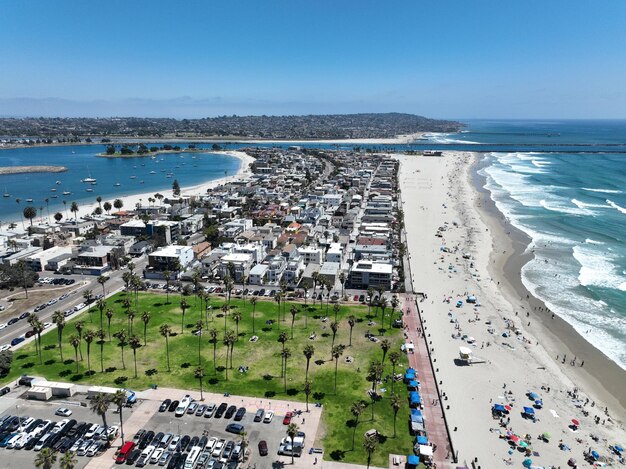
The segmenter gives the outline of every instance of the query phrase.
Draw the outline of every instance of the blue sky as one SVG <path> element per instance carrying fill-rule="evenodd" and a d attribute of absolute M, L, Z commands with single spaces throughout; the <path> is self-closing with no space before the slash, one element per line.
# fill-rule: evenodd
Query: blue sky
<path fill-rule="evenodd" d="M 330 0 L 128 1 L 4 1 L 0 7 L 0 115 L 61 115 L 106 116 L 115 115 L 199 117 L 227 114 L 289 114 L 399 111 L 446 118 L 626 118 L 626 2 L 622 0 L 584 1 L 575 0 L 525 1 L 408 1 Z"/>

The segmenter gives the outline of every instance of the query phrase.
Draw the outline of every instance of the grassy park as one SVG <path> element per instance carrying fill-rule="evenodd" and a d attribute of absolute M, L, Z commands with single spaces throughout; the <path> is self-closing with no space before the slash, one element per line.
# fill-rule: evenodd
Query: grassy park
<path fill-rule="evenodd" d="M 397 353 L 403 340 L 402 330 L 389 327 L 392 307 L 382 310 L 365 306 L 296 303 L 259 300 L 254 305 L 248 300 L 231 298 L 229 308 L 224 307 L 228 299 L 215 296 L 203 301 L 197 297 L 146 293 L 136 295 L 121 293 L 107 299 L 102 315 L 97 307 L 67 321 L 62 330 L 62 358 L 56 329 L 42 336 L 40 356 L 35 341 L 16 351 L 10 373 L 1 380 L 7 382 L 23 374 L 42 376 L 55 380 L 143 389 L 153 385 L 199 390 L 201 382 L 205 391 L 291 400 L 304 402 L 308 399 L 311 406 L 320 401 L 324 407 L 323 418 L 325 458 L 360 463 L 367 462 L 367 454 L 363 447 L 363 432 L 375 427 L 382 435 L 378 448 L 372 455 L 372 464 L 386 466 L 388 453 L 407 454 L 413 449 L 407 426 L 407 393 L 404 384 L 389 379 L 395 362 L 395 372 L 399 374 L 407 365 L 406 355 Z M 394 410 L 392 404 L 392 385 L 399 396 L 396 434 L 394 438 Z M 309 364 L 308 379 L 310 386 L 305 386 L 307 359 L 303 351 L 307 345 L 315 348 Z M 372 400 L 368 392 L 375 386 L 379 398 L 375 399 L 372 418 Z M 378 343 L 365 338 L 367 331 L 375 335 Z M 385 316 L 385 327 L 381 329 L 381 313 Z M 101 328 L 105 339 L 100 340 L 97 333 Z M 355 432 L 355 413 L 360 413 Z M 201 334 L 194 333 L 202 321 Z M 169 325 L 169 334 L 165 335 L 164 324 Z M 389 346 L 387 352 L 383 353 L 383 343 Z M 184 317 L 181 302 L 186 302 Z M 253 342 L 249 341 L 253 335 L 259 338 Z"/>

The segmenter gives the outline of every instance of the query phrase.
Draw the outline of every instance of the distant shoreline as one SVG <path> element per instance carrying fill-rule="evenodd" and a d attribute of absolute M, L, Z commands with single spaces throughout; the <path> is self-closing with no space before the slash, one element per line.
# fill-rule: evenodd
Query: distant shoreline
<path fill-rule="evenodd" d="M 118 159 L 141 158 L 156 156 L 160 154 L 166 154 L 189 153 L 208 153 L 212 151 L 218 151 L 205 148 L 200 149 L 198 148 L 182 148 L 178 150 L 159 150 L 154 152 L 150 152 L 139 154 L 135 153 L 126 155 L 121 153 L 117 152 L 113 154 L 101 153 L 96 154 L 97 157 L 105 158 Z"/>
<path fill-rule="evenodd" d="M 0 167 L 0 175 L 18 174 L 29 173 L 59 173 L 68 171 L 68 168 L 63 166 L 8 166 L 6 167 Z"/>

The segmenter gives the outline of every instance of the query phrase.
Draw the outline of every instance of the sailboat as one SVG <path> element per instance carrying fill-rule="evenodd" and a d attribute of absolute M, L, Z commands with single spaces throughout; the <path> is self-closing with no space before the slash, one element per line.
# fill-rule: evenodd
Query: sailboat
<path fill-rule="evenodd" d="M 5 191 L 3 195 L 3 197 L 7 198 L 11 196 L 10 195 L 7 190 L 5 186 Z"/>
<path fill-rule="evenodd" d="M 122 186 L 121 185 L 121 183 L 117 182 L 113 185 L 116 187 Z"/>
<path fill-rule="evenodd" d="M 33 199 L 32 198 L 28 198 L 27 200 L 26 198 L 26 202 L 31 203 L 33 202 Z"/>
<path fill-rule="evenodd" d="M 91 177 L 91 175 L 89 171 L 88 170 L 89 176 L 90 177 L 82 179 L 81 182 L 88 183 L 95 183 L 96 181 L 96 179 Z"/>
<path fill-rule="evenodd" d="M 72 193 L 69 191 L 65 191 L 64 190 L 63 195 L 69 195 Z"/>

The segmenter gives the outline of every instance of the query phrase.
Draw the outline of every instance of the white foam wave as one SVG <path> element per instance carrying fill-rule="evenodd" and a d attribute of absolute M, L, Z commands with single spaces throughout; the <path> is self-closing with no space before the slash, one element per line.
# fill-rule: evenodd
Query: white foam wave
<path fill-rule="evenodd" d="M 571 199 L 571 202 L 579 208 L 581 209 L 590 208 L 609 208 L 609 206 L 608 205 L 598 204 L 592 204 L 583 202 L 576 199 Z"/>
<path fill-rule="evenodd" d="M 618 286 L 618 289 L 622 291 L 626 291 L 626 282 L 624 282 Z"/>
<path fill-rule="evenodd" d="M 602 245 L 605 243 L 597 241 L 596 241 L 592 239 L 588 238 L 585 241 L 585 243 L 590 244 L 598 245 Z"/>
<path fill-rule="evenodd" d="M 450 135 L 454 135 L 456 134 L 436 133 L 430 133 L 426 134 L 423 134 L 422 139 L 425 139 L 432 143 L 439 144 L 470 144 L 475 145 L 479 144 L 479 142 L 450 138 Z"/>
<path fill-rule="evenodd" d="M 594 192 L 602 193 L 615 194 L 620 194 L 624 192 L 620 190 L 607 189 L 599 188 L 601 189 L 593 188 L 589 188 L 583 187 L 582 189 L 587 191 Z"/>
<path fill-rule="evenodd" d="M 619 289 L 622 284 L 626 283 L 626 278 L 621 276 L 612 262 L 614 258 L 606 253 L 590 246 L 581 245 L 573 246 L 573 255 L 580 265 L 578 279 L 581 285 L 615 289 Z"/>
<path fill-rule="evenodd" d="M 545 209 L 554 212 L 573 215 L 593 215 L 593 212 L 585 208 L 575 208 L 566 206 L 561 204 L 559 205 L 549 205 L 545 199 L 540 200 L 540 205 Z M 556 199 L 552 202 L 558 203 Z"/>
<path fill-rule="evenodd" d="M 622 207 L 618 205 L 612 201 L 608 199 L 606 201 L 608 205 L 609 205 L 614 208 L 620 212 L 624 214 L 626 214 L 626 208 Z"/>

